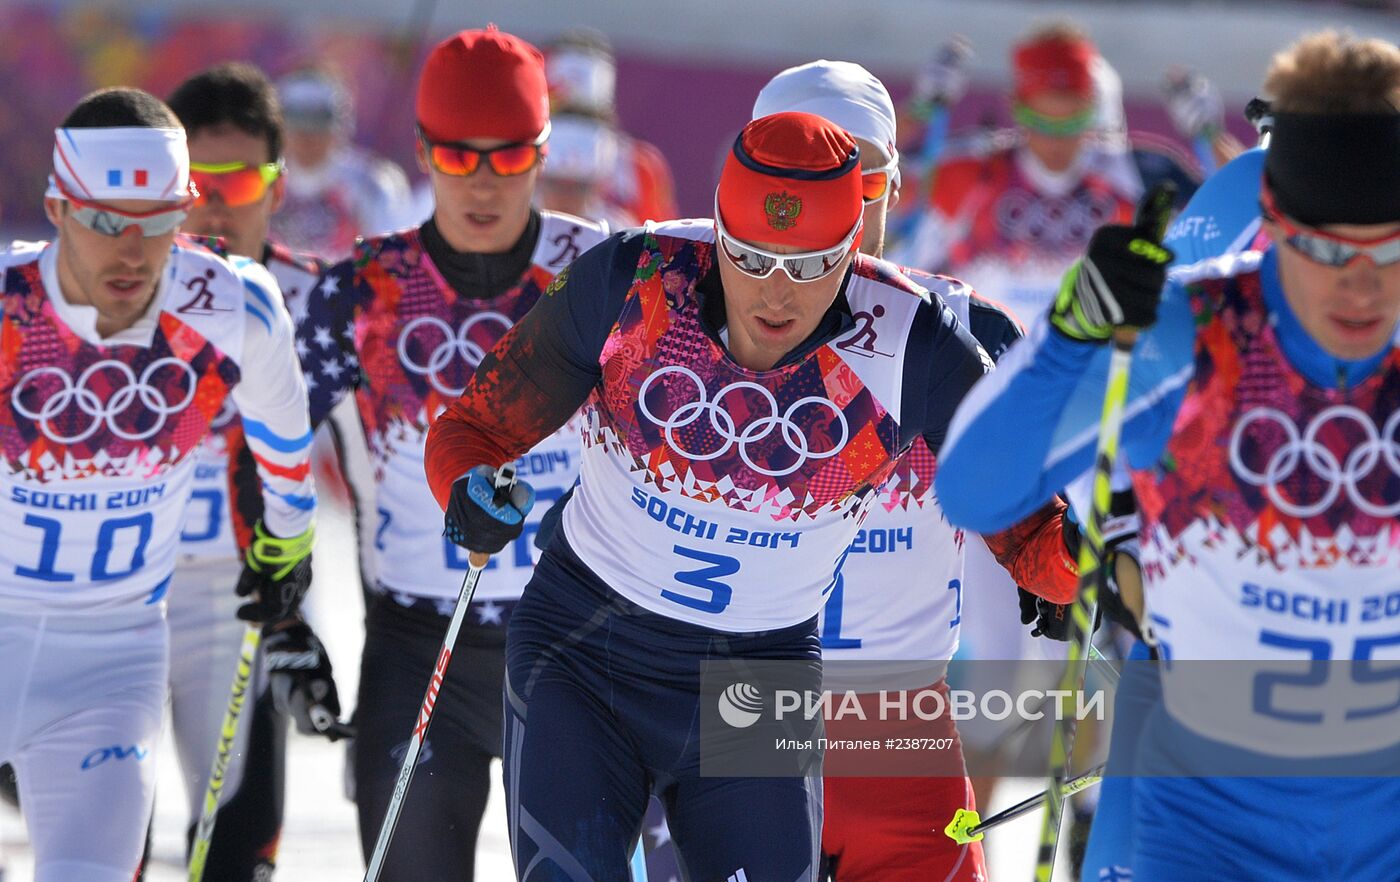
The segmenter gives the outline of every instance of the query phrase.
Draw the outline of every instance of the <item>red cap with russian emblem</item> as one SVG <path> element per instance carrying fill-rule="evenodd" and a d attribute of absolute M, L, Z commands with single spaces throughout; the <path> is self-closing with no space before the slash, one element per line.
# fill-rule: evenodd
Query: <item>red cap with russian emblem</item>
<path fill-rule="evenodd" d="M 806 252 L 840 245 L 860 218 L 863 210 L 858 146 L 848 133 L 832 122 L 810 113 L 784 112 L 755 119 L 742 129 L 723 168 L 717 193 L 717 210 L 728 234 L 745 242 L 790 246 Z"/>

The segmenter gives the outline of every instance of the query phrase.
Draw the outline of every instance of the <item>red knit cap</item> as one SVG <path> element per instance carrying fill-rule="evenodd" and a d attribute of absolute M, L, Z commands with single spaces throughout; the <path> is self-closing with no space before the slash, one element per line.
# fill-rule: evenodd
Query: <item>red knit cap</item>
<path fill-rule="evenodd" d="M 1054 36 L 1035 40 L 1017 45 L 1014 54 L 1015 95 L 1022 100 L 1049 91 L 1070 92 L 1086 98 L 1093 97 L 1095 90 L 1092 72 L 1092 63 L 1098 53 L 1093 43 L 1085 39 L 1076 39 Z"/>
<path fill-rule="evenodd" d="M 417 121 L 432 142 L 456 142 L 474 139 L 501 139 L 513 142 L 532 142 L 542 133 L 549 119 L 548 93 L 543 57 L 534 46 L 491 25 L 484 30 L 465 30 L 437 45 L 428 56 L 419 80 L 416 104 Z"/>
<path fill-rule="evenodd" d="M 789 245 L 807 251 L 837 246 L 862 216 L 863 207 L 858 146 L 846 131 L 824 118 L 808 113 L 782 112 L 752 120 L 740 133 L 721 173 L 717 199 L 721 222 L 732 236 L 746 242 Z"/>

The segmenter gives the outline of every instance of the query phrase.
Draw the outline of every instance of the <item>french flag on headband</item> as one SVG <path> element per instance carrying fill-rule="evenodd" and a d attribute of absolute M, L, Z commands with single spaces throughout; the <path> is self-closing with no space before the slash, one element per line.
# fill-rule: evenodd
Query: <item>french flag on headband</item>
<path fill-rule="evenodd" d="M 46 195 L 64 199 L 64 190 L 80 199 L 103 201 L 119 199 L 139 199 L 180 201 L 190 198 L 189 163 L 185 132 L 182 128 L 113 127 L 62 129 L 55 130 L 53 181 Z"/>
<path fill-rule="evenodd" d="M 121 169 L 108 169 L 107 174 L 107 186 L 112 187 L 124 187 L 124 178 L 126 178 L 126 185 L 143 188 L 148 186 L 148 171 L 144 169 L 131 170 L 128 177 Z"/>

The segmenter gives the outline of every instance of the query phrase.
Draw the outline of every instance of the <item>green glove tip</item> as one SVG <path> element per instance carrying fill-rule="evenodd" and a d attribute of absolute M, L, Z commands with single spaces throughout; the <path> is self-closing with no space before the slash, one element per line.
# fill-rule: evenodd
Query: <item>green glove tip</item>
<path fill-rule="evenodd" d="M 1140 236 L 1156 244 L 1160 244 L 1165 236 L 1172 214 L 1177 192 L 1177 186 L 1172 181 L 1162 181 L 1155 185 L 1146 195 L 1138 205 L 1134 226 Z"/>

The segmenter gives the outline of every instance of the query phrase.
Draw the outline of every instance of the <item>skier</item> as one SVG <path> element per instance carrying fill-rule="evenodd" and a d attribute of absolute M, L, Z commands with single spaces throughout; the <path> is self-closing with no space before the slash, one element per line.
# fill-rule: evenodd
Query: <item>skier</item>
<path fill-rule="evenodd" d="M 1400 364 L 1395 339 L 1400 310 L 1400 52 L 1392 43 L 1323 33 L 1306 38 L 1275 57 L 1265 84 L 1276 112 L 1259 195 L 1270 247 L 1197 263 L 1162 285 L 1171 254 L 1131 227 L 1107 227 L 1095 235 L 1084 261 L 1069 274 L 1051 312 L 1005 360 L 996 381 L 974 391 L 956 420 L 935 486 L 952 520 L 989 529 L 1031 507 L 1043 486 L 1059 487 L 1090 467 L 1110 337 L 1117 328 L 1146 328 L 1137 339 L 1122 437 L 1142 515 L 1141 549 L 1148 624 L 1161 654 L 1163 698 L 1143 723 L 1134 786 L 1134 874 L 1137 879 L 1377 877 L 1400 859 L 1393 831 L 1394 777 L 1326 777 L 1393 772 L 1397 728 L 1393 705 L 1376 704 L 1361 686 L 1376 680 L 1372 659 L 1391 659 L 1398 639 L 1382 609 L 1400 586 L 1390 534 L 1400 507 L 1400 471 L 1385 450 L 1396 443 Z M 1193 668 L 1182 660 L 1239 658 L 1355 661 L 1299 674 L 1260 671 L 1261 661 Z M 997 463 L 995 480 L 972 487 L 963 471 Z M 1281 837 L 1308 847 L 1279 849 Z"/>
<path fill-rule="evenodd" d="M 441 536 L 423 468 L 423 444 L 430 422 L 461 392 L 486 350 L 533 306 L 557 273 L 605 235 L 600 225 L 571 216 L 535 210 L 531 205 L 551 126 L 542 56 L 532 45 L 491 27 L 463 31 L 433 48 L 419 79 L 416 103 L 420 163 L 430 174 L 437 209 L 421 227 L 361 241 L 353 257 L 332 267 L 310 295 L 297 339 L 311 383 L 311 419 L 315 425 L 353 391 L 375 467 L 378 515 L 374 548 L 378 586 L 368 613 L 357 709 L 353 764 L 362 848 L 367 858 L 373 851 L 425 687 L 430 680 L 467 564 L 466 554 Z M 438 701 L 437 713 L 380 879 L 471 878 L 479 823 L 489 795 L 491 758 L 500 756 L 505 627 L 533 565 L 533 524 L 508 555 L 498 556 L 476 594 Z M 577 429 L 558 433 L 520 452 L 519 472 L 537 483 L 541 499 L 559 498 L 575 480 L 580 459 Z M 464 105 L 462 94 L 482 96 Z"/>
<path fill-rule="evenodd" d="M 1095 882 L 1116 876 L 1127 882 L 1132 871 L 1132 771 L 1137 756 L 1136 745 L 1144 718 L 1160 698 L 1160 683 L 1156 671 L 1149 666 L 1129 664 L 1124 667 L 1115 699 L 1113 727 L 1107 769 L 1099 789 L 1099 805 L 1086 847 L 1080 882 Z M 1169 228 L 1163 244 L 1174 252 L 1173 272 L 1207 259 L 1246 250 L 1258 244 L 1267 248 L 1267 239 L 1260 241 L 1261 223 L 1258 212 L 1259 186 L 1263 170 L 1264 150 L 1254 149 L 1241 153 L 1204 182 Z M 1132 579 L 1141 593 L 1136 539 L 1118 548 L 1118 555 L 1128 554 L 1133 562 L 1129 575 L 1118 572 L 1119 580 Z M 1139 638 L 1127 656 L 1131 663 L 1152 658 L 1148 645 Z M 1137 630 L 1136 621 L 1124 625 Z"/>
<path fill-rule="evenodd" d="M 402 168 L 351 143 L 355 127 L 353 99 L 341 80 L 327 69 L 311 68 L 291 73 L 278 82 L 278 93 L 285 114 L 287 175 L 283 202 L 271 225 L 274 238 L 292 248 L 336 260 L 348 255 L 357 237 L 393 231 L 413 222 L 410 188 Z"/>
<path fill-rule="evenodd" d="M 519 501 L 475 503 L 471 487 L 551 433 L 586 403 L 583 465 L 579 483 L 515 613 L 507 643 L 506 783 L 517 874 L 534 879 L 620 878 L 651 789 L 661 797 L 686 877 L 709 879 L 815 879 L 819 859 L 822 780 L 810 765 L 797 777 L 700 776 L 699 677 L 702 665 L 752 659 L 785 660 L 806 671 L 820 663 L 816 620 L 841 555 L 901 454 L 918 437 L 937 450 L 948 410 L 990 362 L 947 307 L 887 264 L 859 254 L 863 209 L 859 149 L 843 129 L 811 113 L 776 113 L 746 125 L 721 172 L 714 219 L 669 222 L 619 234 L 579 258 L 485 359 L 473 380 L 429 433 L 427 469 L 450 535 L 472 550 L 496 554 L 519 534 Z M 872 360 L 843 346 L 873 340 L 883 355 Z M 1061 603 L 1071 593 L 1047 585 Z"/>
<path fill-rule="evenodd" d="M 225 408 L 198 450 L 191 503 L 186 512 L 168 611 L 171 635 L 171 721 L 191 808 L 191 827 L 198 821 L 228 699 L 223 683 L 231 678 L 237 662 L 242 627 L 231 609 L 240 566 L 240 548 L 261 511 L 257 482 L 235 407 Z M 255 259 L 271 272 L 292 315 L 305 311 L 305 299 L 326 264 L 313 256 L 296 254 L 268 240 L 269 221 L 285 193 L 282 162 L 283 130 L 276 92 L 261 71 L 241 62 L 209 68 L 178 85 L 167 101 L 185 128 L 191 160 L 191 176 L 200 194 L 182 229 L 192 233 L 219 237 L 229 253 Z M 336 734 L 318 729 L 312 711 L 319 705 L 332 718 L 340 716 L 339 700 L 325 648 L 301 617 L 265 638 L 253 680 L 256 697 L 246 705 L 220 799 L 220 808 L 204 876 L 205 882 L 267 880 L 275 866 L 283 813 L 287 718 L 289 710 L 303 733 Z"/>
<path fill-rule="evenodd" d="M 604 182 L 603 200 L 621 215 L 642 220 L 666 220 L 678 217 L 671 168 L 658 147 L 620 130 L 617 119 L 616 96 L 616 64 L 610 44 L 602 34 L 588 29 L 574 29 L 551 43 L 546 52 L 546 70 L 553 112 L 562 116 L 579 116 L 595 120 L 612 135 L 614 142 L 610 172 Z"/>
<path fill-rule="evenodd" d="M 193 202 L 185 134 L 169 107 L 139 89 L 106 89 L 83 98 L 55 132 L 54 167 L 44 209 L 59 233 L 55 243 L 11 248 L 4 257 L 4 397 L 4 534 L 0 552 L 0 637 L 6 674 L 0 683 L 0 759 L 14 763 L 40 882 L 127 882 L 137 870 L 150 813 L 167 679 L 169 642 L 164 616 L 184 510 L 190 498 L 199 443 L 230 398 L 241 414 L 261 484 L 263 507 L 235 591 L 249 601 L 229 615 L 273 625 L 292 617 L 308 585 L 315 500 L 308 468 L 309 445 L 306 393 L 276 283 L 263 268 L 245 258 L 224 259 L 176 235 Z"/>
<path fill-rule="evenodd" d="M 936 459 L 923 440 L 916 440 L 886 483 L 849 552 L 824 606 L 820 632 L 824 660 L 949 660 L 957 650 L 964 592 L 989 589 L 964 572 L 964 542 L 981 542 L 948 524 L 931 492 Z M 827 775 L 824 781 L 823 853 L 833 880 L 987 879 L 981 843 L 958 847 L 937 831 L 961 808 L 975 808 L 959 748 L 940 761 L 942 777 L 855 777 Z M 861 147 L 864 204 L 862 253 L 881 256 L 887 211 L 900 198 L 895 108 L 884 85 L 862 66 L 847 62 L 816 61 L 780 72 L 759 93 L 752 112 L 755 118 L 783 111 L 810 111 L 838 123 Z M 1018 323 L 1001 308 L 981 298 L 959 280 L 904 271 L 948 305 L 995 361 L 1021 334 Z M 929 665 L 905 665 L 898 675 L 881 681 L 883 690 L 918 689 L 928 686 Z M 1056 548 L 1063 542 L 1059 519 L 1042 522 L 1041 540 Z M 1007 536 L 990 536 L 987 540 L 1004 559 L 1015 550 Z M 850 346 L 848 351 L 874 358 L 880 347 Z M 945 719 L 945 736 L 957 739 L 956 729 Z M 1017 574 L 1030 585 L 1039 577 L 1023 571 Z M 1068 570 L 1056 570 L 1051 578 L 1073 578 Z M 1026 562 L 1045 558 L 1033 551 L 1023 557 Z"/>
<path fill-rule="evenodd" d="M 616 168 L 619 133 L 608 124 L 588 115 L 552 113 L 551 123 L 550 157 L 542 172 L 539 203 L 544 209 L 605 221 L 613 228 L 634 227 L 639 222 L 621 207 L 607 199 L 606 188 Z"/>
<path fill-rule="evenodd" d="M 1143 187 L 1133 163 L 1122 161 L 1122 151 L 1098 144 L 1095 134 L 1100 122 L 1095 74 L 1099 52 L 1089 38 L 1071 24 L 1054 24 L 1037 29 L 1016 46 L 1013 57 L 1014 92 L 1011 104 L 1017 128 L 1010 141 L 999 135 L 967 155 L 951 156 L 938 163 L 929 206 L 916 206 L 924 212 L 911 237 L 890 255 L 896 262 L 973 280 L 980 291 L 1023 318 L 1039 314 L 1053 297 L 1058 277 L 1083 249 L 1092 230 L 1106 222 L 1127 219 Z"/>

